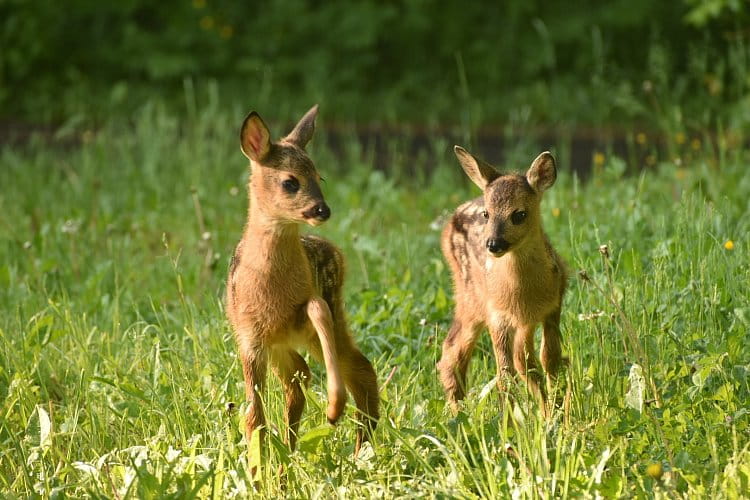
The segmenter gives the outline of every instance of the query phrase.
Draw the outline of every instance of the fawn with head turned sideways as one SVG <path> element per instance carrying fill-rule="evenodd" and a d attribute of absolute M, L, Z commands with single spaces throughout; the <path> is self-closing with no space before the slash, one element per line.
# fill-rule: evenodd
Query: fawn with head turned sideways
<path fill-rule="evenodd" d="M 312 235 L 300 235 L 299 227 L 302 222 L 317 227 L 331 216 L 320 187 L 321 178 L 304 148 L 313 136 L 317 105 L 309 110 L 289 134 L 277 142 L 271 142 L 268 128 L 256 112 L 250 113 L 243 122 L 240 135 L 242 152 L 250 159 L 249 200 L 247 223 L 230 265 L 226 294 L 226 313 L 235 333 L 245 381 L 246 395 L 249 406 L 246 416 L 246 439 L 249 444 L 256 428 L 262 445 L 265 419 L 261 394 L 269 364 L 284 387 L 286 399 L 286 440 L 291 450 L 295 446 L 300 419 L 305 403 L 304 387 L 309 385 L 311 374 L 307 363 L 297 351 L 298 346 L 307 348 L 315 358 L 324 360 L 327 375 L 328 419 L 333 425 L 344 412 L 348 388 L 356 404 L 361 425 L 357 430 L 355 455 L 374 429 L 379 417 L 379 400 L 376 375 L 371 364 L 356 346 L 347 327 L 342 299 L 344 261 L 341 252 L 327 240 Z"/>
<path fill-rule="evenodd" d="M 497 366 L 497 383 L 501 393 L 506 389 L 506 379 L 516 371 L 542 403 L 542 412 L 546 415 L 546 391 L 537 363 L 534 348 L 534 333 L 539 322 L 543 325 L 541 361 L 547 376 L 547 384 L 552 385 L 562 364 L 568 360 L 562 357 L 560 326 L 561 305 L 567 281 L 565 264 L 552 247 L 541 226 L 540 204 L 543 192 L 552 186 L 556 179 L 555 161 L 549 152 L 542 153 L 534 160 L 525 175 L 500 173 L 492 166 L 455 145 L 454 150 L 465 173 L 484 192 L 482 196 L 458 206 L 446 225 L 441 236 L 441 248 L 452 272 L 456 303 L 453 321 L 443 345 L 442 356 L 437 366 L 447 399 L 454 412 L 458 411 L 458 402 L 465 396 L 469 361 L 480 333 L 486 327 L 490 333 Z"/>

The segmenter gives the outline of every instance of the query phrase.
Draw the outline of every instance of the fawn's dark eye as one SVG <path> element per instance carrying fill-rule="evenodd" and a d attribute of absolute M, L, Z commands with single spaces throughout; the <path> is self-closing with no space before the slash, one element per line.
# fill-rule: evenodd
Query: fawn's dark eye
<path fill-rule="evenodd" d="M 511 216 L 511 220 L 514 225 L 519 225 L 524 222 L 525 218 L 526 220 L 527 212 L 525 211 L 514 211 Z"/>
<path fill-rule="evenodd" d="M 289 177 L 291 178 L 285 180 L 281 183 L 284 190 L 288 193 L 296 193 L 299 189 L 300 185 L 298 180 L 293 177 Z"/>
<path fill-rule="evenodd" d="M 486 219 L 490 218 L 489 217 L 489 214 L 487 210 L 483 210 L 482 212 L 482 216 Z"/>

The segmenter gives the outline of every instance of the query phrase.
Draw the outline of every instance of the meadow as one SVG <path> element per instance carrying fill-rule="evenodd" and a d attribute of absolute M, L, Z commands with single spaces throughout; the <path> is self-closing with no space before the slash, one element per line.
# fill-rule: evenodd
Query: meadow
<path fill-rule="evenodd" d="M 461 172 L 447 141 L 436 137 L 434 165 L 414 171 L 400 143 L 389 144 L 392 161 L 387 171 L 374 168 L 372 154 L 351 134 L 336 153 L 325 145 L 325 108 L 321 109 L 320 132 L 308 149 L 326 181 L 322 187 L 334 215 L 314 232 L 337 242 L 347 258 L 346 306 L 354 336 L 378 372 L 383 414 L 372 445 L 355 460 L 353 406 L 335 429 L 325 422 L 325 373 L 315 362 L 297 451 L 290 453 L 280 440 L 283 398 L 278 382 L 271 376 L 265 400 L 271 429 L 267 461 L 259 479 L 264 496 L 299 498 L 371 498 L 726 497 L 744 497 L 750 489 L 750 260 L 747 252 L 750 212 L 748 152 L 723 136 L 664 137 L 669 154 L 649 136 L 636 141 L 644 154 L 652 154 L 656 164 L 642 171 L 606 149 L 594 155 L 592 172 L 582 181 L 561 161 L 557 182 L 543 199 L 544 229 L 572 272 L 562 315 L 563 347 L 571 361 L 553 396 L 558 403 L 547 421 L 519 382 L 513 389 L 516 406 L 496 392 L 494 361 L 488 335 L 482 337 L 470 368 L 470 391 L 457 417 L 450 414 L 434 369 L 452 314 L 452 282 L 438 245 L 442 222 L 453 207 L 480 193 Z M 233 247 L 241 235 L 247 208 L 247 162 L 238 149 L 237 129 L 248 109 L 201 103 L 176 112 L 156 100 L 92 128 L 64 126 L 54 138 L 33 135 L 23 146 L 4 146 L 0 153 L 0 490 L 5 498 L 232 498 L 252 494 L 247 472 L 248 452 L 242 434 L 244 387 L 233 338 L 223 313 L 224 281 Z M 501 167 L 523 171 L 542 148 L 532 140 L 520 143 Z M 276 136 L 285 131 L 269 106 L 263 110 Z M 288 471 L 283 482 L 278 473 L 280 464 Z"/>

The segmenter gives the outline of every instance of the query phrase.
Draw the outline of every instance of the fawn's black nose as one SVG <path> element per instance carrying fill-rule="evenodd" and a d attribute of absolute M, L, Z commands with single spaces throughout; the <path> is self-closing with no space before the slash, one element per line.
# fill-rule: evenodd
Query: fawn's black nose
<path fill-rule="evenodd" d="M 510 246 L 509 242 L 502 238 L 491 238 L 486 241 L 486 246 L 489 252 L 496 254 L 502 252 L 507 251 Z"/>
<path fill-rule="evenodd" d="M 316 206 L 314 213 L 314 217 L 319 220 L 324 221 L 330 218 L 331 212 L 329 206 L 324 202 L 322 202 Z"/>

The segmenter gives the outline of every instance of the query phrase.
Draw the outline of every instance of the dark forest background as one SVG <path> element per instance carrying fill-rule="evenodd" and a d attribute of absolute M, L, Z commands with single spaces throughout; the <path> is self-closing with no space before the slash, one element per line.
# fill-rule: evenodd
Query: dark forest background
<path fill-rule="evenodd" d="M 141 102 L 155 97 L 181 107 L 187 97 L 211 84 L 222 103 L 272 108 L 277 116 L 290 117 L 320 101 L 328 121 L 433 124 L 462 124 L 472 127 L 521 121 L 556 126 L 596 127 L 640 123 L 662 130 L 664 119 L 691 128 L 713 127 L 719 122 L 744 128 L 750 121 L 750 51 L 750 6 L 742 0 L 622 0 L 466 2 L 427 0 L 360 1 L 270 0 L 240 3 L 227 0 L 196 0 L 179 2 L 70 0 L 4 0 L 0 5 L 0 117 L 7 123 L 60 123 L 70 119 L 101 120 L 114 113 L 125 113 Z M 679 106 L 679 117 L 670 114 L 670 106 Z"/>

